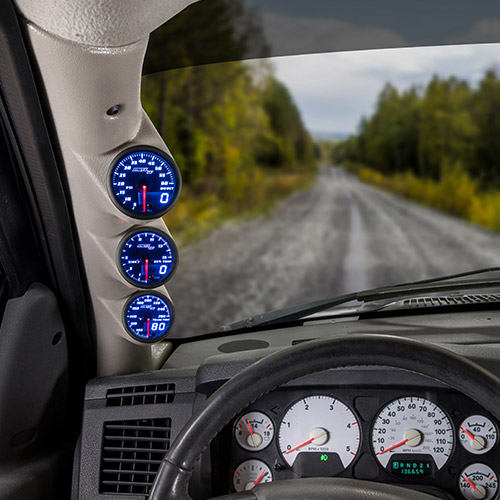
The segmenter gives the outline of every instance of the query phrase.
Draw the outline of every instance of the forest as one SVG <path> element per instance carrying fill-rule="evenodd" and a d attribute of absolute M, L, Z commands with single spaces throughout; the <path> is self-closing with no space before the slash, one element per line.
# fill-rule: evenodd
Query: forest
<path fill-rule="evenodd" d="M 495 230 L 500 230 L 500 78 L 494 68 L 486 71 L 476 86 L 471 86 L 468 82 L 454 77 L 446 78 L 434 76 L 426 86 L 414 86 L 402 91 L 389 83 L 380 92 L 373 115 L 361 119 L 357 134 L 336 145 L 332 154 L 332 160 L 347 167 L 359 175 L 363 180 Z"/>
<path fill-rule="evenodd" d="M 167 144 L 179 166 L 183 177 L 183 190 L 180 201 L 166 217 L 167 224 L 181 245 L 195 241 L 226 221 L 262 214 L 271 209 L 274 202 L 295 190 L 307 187 L 314 177 L 316 162 L 313 142 L 301 119 L 300 113 L 286 86 L 275 77 L 272 65 L 264 60 L 248 62 L 239 61 L 189 66 L 190 50 L 194 59 L 206 39 L 217 40 L 216 47 L 222 47 L 229 57 L 236 58 L 245 52 L 245 45 L 253 41 L 265 49 L 265 44 L 257 28 L 246 18 L 245 31 L 235 32 L 233 17 L 241 15 L 235 0 L 213 0 L 210 23 L 198 20 L 205 30 L 184 30 L 191 37 L 184 45 L 184 49 L 171 47 L 171 34 L 183 30 L 181 17 L 175 26 L 167 22 L 166 31 L 153 34 L 149 55 L 146 59 L 146 69 L 153 72 L 142 77 L 142 104 Z M 160 72 L 162 59 L 169 51 L 179 59 L 178 68 Z M 215 61 L 219 54 L 215 51 L 212 56 Z M 206 32 L 216 30 L 212 35 Z"/>

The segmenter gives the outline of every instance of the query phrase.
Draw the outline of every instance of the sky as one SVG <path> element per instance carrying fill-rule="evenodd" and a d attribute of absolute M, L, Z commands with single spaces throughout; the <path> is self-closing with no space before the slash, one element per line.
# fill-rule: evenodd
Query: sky
<path fill-rule="evenodd" d="M 311 132 L 332 133 L 355 133 L 361 117 L 372 113 L 378 94 L 387 81 L 401 89 L 406 89 L 412 85 L 425 84 L 436 74 L 442 77 L 455 76 L 466 79 L 474 86 L 480 80 L 486 69 L 493 67 L 500 68 L 500 44 L 483 44 L 481 45 L 465 45 L 373 50 L 277 57 L 270 59 L 276 70 L 277 77 L 287 85 L 302 114 L 306 126 Z"/>

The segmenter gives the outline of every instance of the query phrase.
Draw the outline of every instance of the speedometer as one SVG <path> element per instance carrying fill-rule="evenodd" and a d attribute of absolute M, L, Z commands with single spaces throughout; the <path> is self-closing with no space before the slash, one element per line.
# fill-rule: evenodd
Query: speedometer
<path fill-rule="evenodd" d="M 399 477 L 411 479 L 430 476 L 443 467 L 450 457 L 454 444 L 454 433 L 452 425 L 448 417 L 440 407 L 428 400 L 418 397 L 404 397 L 393 401 L 383 408 L 377 417 L 372 430 L 372 442 L 375 455 L 380 464 L 390 472 Z M 408 467 L 408 459 L 411 459 L 411 467 Z"/>
<path fill-rule="evenodd" d="M 352 410 L 342 402 L 332 397 L 324 395 L 312 395 L 298 401 L 291 406 L 285 414 L 282 420 L 279 431 L 279 446 L 284 459 L 298 475 L 309 477 L 321 477 L 337 475 L 350 465 L 358 452 L 360 441 L 360 434 L 358 422 Z"/>

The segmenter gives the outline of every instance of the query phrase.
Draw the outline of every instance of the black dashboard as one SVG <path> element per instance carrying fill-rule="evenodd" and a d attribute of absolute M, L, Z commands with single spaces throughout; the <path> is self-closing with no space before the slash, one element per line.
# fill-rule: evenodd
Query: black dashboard
<path fill-rule="evenodd" d="M 249 488 L 260 482 L 285 480 L 293 478 L 332 476 L 403 485 L 447 499 L 499 499 L 497 474 L 500 470 L 499 422 L 473 400 L 427 377 L 399 369 L 364 366 L 324 371 L 295 380 L 256 400 L 223 429 L 199 461 L 190 484 L 191 497 L 202 499 Z M 146 499 L 161 459 L 191 415 L 224 382 L 247 366 L 278 349 L 315 338 L 354 333 L 358 331 L 388 332 L 441 344 L 499 374 L 500 347 L 495 326 L 500 321 L 500 314 L 491 311 L 486 313 L 393 318 L 386 320 L 322 322 L 286 329 L 207 339 L 180 345 L 161 371 L 93 380 L 87 387 L 84 420 L 80 446 L 75 457 L 74 498 L 119 499 Z"/>

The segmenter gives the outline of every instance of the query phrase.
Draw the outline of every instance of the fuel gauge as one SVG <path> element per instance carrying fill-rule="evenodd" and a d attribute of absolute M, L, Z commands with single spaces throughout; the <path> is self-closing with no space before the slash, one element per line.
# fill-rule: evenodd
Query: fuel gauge
<path fill-rule="evenodd" d="M 269 467 L 264 462 L 254 459 L 243 462 L 236 470 L 233 477 L 233 485 L 236 491 L 238 492 L 251 490 L 260 483 L 272 482 L 272 473 Z"/>

